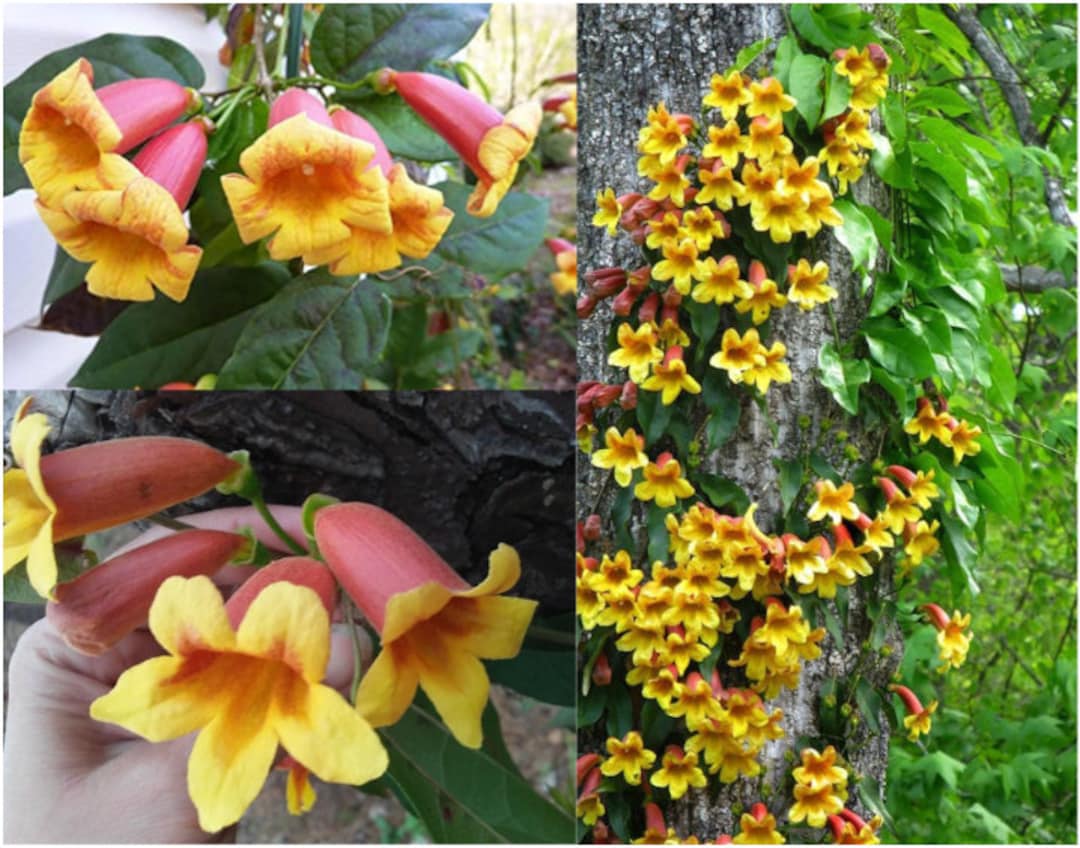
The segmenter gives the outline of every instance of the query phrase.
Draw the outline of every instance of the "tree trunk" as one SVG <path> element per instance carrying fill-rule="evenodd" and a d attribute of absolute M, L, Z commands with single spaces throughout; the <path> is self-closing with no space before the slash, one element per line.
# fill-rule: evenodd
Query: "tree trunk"
<path fill-rule="evenodd" d="M 633 268 L 642 264 L 638 249 L 622 230 L 615 240 L 591 223 L 597 192 L 612 186 L 617 194 L 644 189 L 646 182 L 637 175 L 635 142 L 649 107 L 663 100 L 670 111 L 696 115 L 712 74 L 731 66 L 739 50 L 767 36 L 775 43 L 787 33 L 782 6 L 760 5 L 583 5 L 579 7 L 579 96 L 581 101 L 579 133 L 579 253 L 584 271 L 610 265 Z M 756 517 L 764 532 L 778 533 L 777 520 L 782 513 L 776 459 L 804 459 L 812 452 L 822 453 L 845 478 L 856 464 L 869 463 L 876 456 L 885 425 L 850 419 L 816 379 L 819 348 L 833 335 L 825 308 L 804 312 L 787 307 L 772 320 L 768 339 L 784 340 L 793 377 L 791 384 L 771 386 L 767 394 L 768 419 L 744 391 L 738 431 L 720 450 L 709 454 L 703 442 L 701 471 L 718 473 L 738 483 L 759 507 Z M 738 812 L 764 800 L 782 824 L 792 803 L 789 753 L 799 737 L 821 738 L 817 702 L 825 680 L 850 681 L 859 663 L 860 674 L 881 690 L 899 662 L 899 638 L 890 632 L 891 657 L 860 651 L 871 630 L 866 601 L 890 590 L 893 566 L 888 561 L 875 565 L 875 575 L 852 585 L 843 646 L 826 637 L 821 658 L 804 664 L 799 689 L 788 690 L 765 706 L 783 708 L 785 737 L 762 749 L 763 776 L 724 785 L 714 778 L 704 790 L 693 790 L 675 805 L 667 821 L 684 838 L 692 834 L 704 842 L 738 831 Z M 870 296 L 853 270 L 849 254 L 825 229 L 814 241 L 813 252 L 830 265 L 830 282 L 840 293 L 833 305 L 841 343 L 851 337 L 866 313 Z M 871 734 L 863 720 L 834 742 L 853 768 L 851 808 L 866 812 L 854 791 L 854 780 L 867 775 L 884 787 L 888 750 L 888 733 Z M 607 365 L 608 336 L 614 317 L 607 301 L 579 326 L 579 379 L 621 383 L 625 374 Z M 579 469 L 579 515 L 584 516 L 598 504 L 601 516 L 610 515 L 612 486 L 605 487 L 611 474 L 581 463 Z M 851 189 L 856 201 L 887 211 L 887 193 L 870 172 Z M 773 57 L 770 48 L 747 71 L 752 75 Z M 644 525 L 638 515 L 634 538 L 645 547 Z"/>
<path fill-rule="evenodd" d="M 219 393 L 189 392 L 74 392 L 36 392 L 34 408 L 46 412 L 54 425 L 49 444 L 52 450 L 104 439 L 140 435 L 172 435 L 199 439 L 222 450 L 248 449 L 269 503 L 300 504 L 309 493 L 323 492 L 344 500 L 373 502 L 398 516 L 415 530 L 474 585 L 486 575 L 488 554 L 502 541 L 513 545 L 522 557 L 523 575 L 514 593 L 541 600 L 540 616 L 572 610 L 571 578 L 565 564 L 571 559 L 573 536 L 573 477 L 572 402 L 569 393 L 484 392 L 376 393 L 311 392 Z M 242 502 L 212 492 L 177 508 L 178 514 Z M 10 417 L 21 398 L 9 393 L 6 408 Z"/>

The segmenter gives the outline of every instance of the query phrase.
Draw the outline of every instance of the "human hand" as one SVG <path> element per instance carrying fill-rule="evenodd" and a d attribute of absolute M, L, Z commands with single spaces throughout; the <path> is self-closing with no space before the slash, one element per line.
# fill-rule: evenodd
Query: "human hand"
<path fill-rule="evenodd" d="M 110 691 L 123 671 L 163 652 L 147 630 L 135 631 L 99 657 L 84 656 L 68 646 L 47 620 L 39 620 L 24 633 L 16 646 L 8 674 L 9 697 L 5 749 L 4 837 L 7 842 L 86 842 L 101 843 L 226 841 L 236 833 L 232 827 L 214 835 L 203 832 L 187 790 L 186 769 L 195 734 L 165 743 L 151 743 L 117 726 L 90 719 L 90 702 Z M 183 517 L 184 522 L 200 528 L 232 531 L 248 525 L 266 546 L 281 550 L 282 544 L 252 508 L 232 508 Z M 325 684 L 340 689 L 348 687 L 353 673 L 352 644 L 348 632 L 334 630 Z M 226 566 L 212 578 L 226 595 L 253 571 L 246 566 Z M 273 507 L 274 516 L 290 535 L 303 540 L 299 508 Z M 155 527 L 123 550 L 156 540 L 172 531 Z"/>

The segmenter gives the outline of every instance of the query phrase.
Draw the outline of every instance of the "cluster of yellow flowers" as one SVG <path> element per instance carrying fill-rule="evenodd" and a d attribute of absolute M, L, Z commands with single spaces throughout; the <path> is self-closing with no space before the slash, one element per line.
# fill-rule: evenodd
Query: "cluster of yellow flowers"
<path fill-rule="evenodd" d="M 906 433 L 918 436 L 920 444 L 925 444 L 932 437 L 953 451 L 954 464 L 959 464 L 965 456 L 975 456 L 982 450 L 977 438 L 983 434 L 981 428 L 957 419 L 949 413 L 942 400 L 942 411 L 936 410 L 930 398 L 924 396 L 919 398 L 915 417 L 906 423 L 904 429 Z"/>
<path fill-rule="evenodd" d="M 834 54 L 836 73 L 848 79 L 852 87 L 849 111 L 837 121 L 827 123 L 825 131 L 826 146 L 819 153 L 819 159 L 827 165 L 829 175 L 838 178 L 840 194 L 846 193 L 848 184 L 861 178 L 868 156 L 864 151 L 873 149 L 874 145 L 868 130 L 870 113 L 885 96 L 888 88 L 888 70 L 891 60 L 880 45 L 872 43 L 861 51 L 853 46 L 845 50 L 837 50 Z"/>
<path fill-rule="evenodd" d="M 635 469 L 643 469 L 643 480 L 634 487 L 634 496 L 643 502 L 654 501 L 658 507 L 673 507 L 678 500 L 693 497 L 694 490 L 690 483 L 683 477 L 680 463 L 668 452 L 661 453 L 653 463 L 644 451 L 644 439 L 632 428 L 628 428 L 621 436 L 616 428 L 610 426 L 605 434 L 606 447 L 595 452 L 591 459 L 593 465 L 600 468 L 612 468 L 618 485 L 625 487 L 630 486 Z"/>
<path fill-rule="evenodd" d="M 847 798 L 847 770 L 836 765 L 837 753 L 831 744 L 821 753 L 812 748 L 804 748 L 801 753 L 802 765 L 794 769 L 792 774 L 796 782 L 793 792 L 796 802 L 789 810 L 789 821 L 797 823 L 805 820 L 811 827 L 824 828 L 828 816 L 840 813 Z"/>

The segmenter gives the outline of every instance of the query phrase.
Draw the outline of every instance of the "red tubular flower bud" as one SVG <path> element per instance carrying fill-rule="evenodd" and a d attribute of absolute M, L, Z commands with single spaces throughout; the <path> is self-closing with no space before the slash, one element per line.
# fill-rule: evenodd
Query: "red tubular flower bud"
<path fill-rule="evenodd" d="M 755 616 L 751 619 L 750 626 L 750 633 L 754 633 L 756 631 L 765 624 L 765 618 L 761 616 Z"/>
<path fill-rule="evenodd" d="M 598 299 L 614 296 L 627 285 L 627 274 L 625 270 L 620 268 L 604 268 L 585 273 L 585 281 L 589 285 L 591 293 Z"/>
<path fill-rule="evenodd" d="M 545 239 L 545 243 L 549 250 L 554 255 L 568 251 L 576 251 L 576 246 L 568 240 L 560 238 Z"/>
<path fill-rule="evenodd" d="M 921 607 L 928 615 L 931 622 L 939 631 L 945 629 L 950 622 L 950 618 L 946 613 L 939 605 L 932 603 L 927 603 Z"/>
<path fill-rule="evenodd" d="M 322 101 L 304 89 L 294 87 L 288 89 L 276 98 L 270 108 L 268 123 L 268 129 L 298 114 L 304 114 L 311 120 L 316 123 L 329 128 L 335 128 L 327 109 Z"/>
<path fill-rule="evenodd" d="M 855 826 L 857 831 L 869 826 L 863 819 L 850 809 L 844 808 L 841 812 L 840 816 Z"/>
<path fill-rule="evenodd" d="M 673 284 L 663 293 L 662 301 L 665 309 L 678 307 L 681 303 L 683 298 Z"/>
<path fill-rule="evenodd" d="M 821 556 L 827 560 L 832 557 L 832 551 L 827 539 L 823 536 L 819 536 L 818 540 Z"/>
<path fill-rule="evenodd" d="M 714 844 L 733 844 L 733 840 L 731 836 L 727 834 L 720 834 L 716 839 Z"/>
<path fill-rule="evenodd" d="M 557 112 L 560 107 L 571 99 L 570 93 L 562 92 L 553 95 L 543 100 L 541 106 L 544 111 L 551 112 Z"/>
<path fill-rule="evenodd" d="M 666 835 L 667 831 L 667 825 L 662 812 L 659 806 L 652 802 L 645 803 L 645 814 L 646 830 L 661 834 Z"/>
<path fill-rule="evenodd" d="M 903 535 L 905 543 L 910 542 L 917 534 L 917 523 L 912 521 L 907 521 L 904 526 Z"/>
<path fill-rule="evenodd" d="M 616 838 L 607 825 L 603 820 L 598 820 L 592 828 L 591 840 L 593 844 L 620 844 L 620 841 Z"/>
<path fill-rule="evenodd" d="M 584 538 L 588 541 L 597 541 L 601 535 L 601 517 L 597 514 L 591 514 L 586 519 L 584 523 Z"/>
<path fill-rule="evenodd" d="M 827 819 L 830 829 L 832 830 L 834 842 L 840 844 L 843 836 L 844 826 L 844 820 L 840 817 L 833 814 L 827 815 Z"/>
<path fill-rule="evenodd" d="M 917 478 L 915 473 L 906 467 L 899 465 L 889 465 L 886 470 L 904 486 L 909 489 L 915 483 Z"/>
<path fill-rule="evenodd" d="M 647 297 L 639 309 L 638 314 L 638 318 L 640 323 L 650 322 L 654 322 L 660 303 L 660 295 L 656 292 L 651 292 Z"/>
<path fill-rule="evenodd" d="M 595 309 L 597 304 L 596 298 L 591 294 L 584 294 L 578 298 L 575 309 L 578 318 L 582 320 L 586 319 L 591 316 Z"/>
<path fill-rule="evenodd" d="M 658 456 L 655 462 L 656 468 L 663 468 L 674 459 L 673 455 L 669 452 L 665 451 Z"/>
<path fill-rule="evenodd" d="M 201 121 L 190 121 L 170 128 L 151 139 L 139 152 L 133 161 L 143 175 L 152 179 L 168 191 L 182 211 L 189 203 L 207 158 L 206 124 Z"/>
<path fill-rule="evenodd" d="M 233 628 L 238 628 L 248 609 L 262 590 L 272 583 L 283 581 L 309 588 L 316 592 L 328 614 L 332 616 L 336 604 L 337 584 L 330 570 L 323 564 L 311 558 L 298 556 L 280 559 L 259 570 L 241 585 L 226 603 L 226 611 Z"/>
<path fill-rule="evenodd" d="M 750 810 L 750 814 L 755 820 L 759 822 L 763 821 L 768 814 L 768 809 L 765 804 L 761 802 L 754 803 Z"/>
<path fill-rule="evenodd" d="M 578 757 L 576 764 L 576 786 L 581 786 L 586 777 L 590 772 L 600 761 L 601 757 L 596 753 L 588 753 Z"/>
<path fill-rule="evenodd" d="M 652 265 L 646 265 L 638 268 L 633 271 L 629 272 L 627 279 L 629 285 L 640 291 L 646 289 L 651 279 L 652 269 Z"/>
<path fill-rule="evenodd" d="M 899 684 L 889 684 L 888 689 L 898 695 L 904 703 L 910 715 L 922 713 L 924 708 L 915 693 L 907 687 Z"/>
<path fill-rule="evenodd" d="M 157 389 L 160 391 L 182 391 L 193 390 L 196 388 L 193 383 L 181 381 L 175 381 L 163 384 Z"/>
<path fill-rule="evenodd" d="M 762 282 L 768 275 L 764 265 L 760 261 L 755 259 L 750 262 L 748 270 L 748 281 L 755 289 L 760 287 Z"/>
<path fill-rule="evenodd" d="M 382 172 L 388 178 L 393 167 L 393 161 L 388 149 L 375 128 L 365 119 L 351 111 L 339 105 L 333 105 L 327 110 L 333 127 L 349 136 L 365 141 L 374 147 L 375 153 L 367 168 L 378 167 Z"/>
<path fill-rule="evenodd" d="M 668 368 L 674 360 L 683 360 L 683 350 L 681 346 L 676 345 L 669 348 L 666 352 L 663 361 L 663 365 Z"/>
<path fill-rule="evenodd" d="M 860 512 L 854 523 L 860 530 L 864 531 L 871 526 L 873 522 L 871 518 L 860 510 Z"/>
<path fill-rule="evenodd" d="M 867 45 L 867 50 L 871 61 L 877 69 L 882 70 L 886 69 L 890 65 L 891 61 L 885 49 L 879 43 L 872 42 Z"/>
<path fill-rule="evenodd" d="M 618 385 L 610 385 L 602 384 L 597 387 L 593 402 L 594 408 L 599 409 L 605 408 L 609 406 L 617 400 L 621 393 L 622 387 Z"/>
<path fill-rule="evenodd" d="M 591 678 L 594 684 L 598 686 L 605 686 L 610 684 L 612 679 L 612 670 L 606 655 L 602 653 L 598 656 L 591 673 Z"/>
<path fill-rule="evenodd" d="M 887 502 L 891 503 L 898 498 L 904 497 L 893 481 L 883 477 L 879 477 L 876 481 L 884 494 Z"/>
<path fill-rule="evenodd" d="M 133 437 L 89 444 L 41 457 L 40 465 L 44 486 L 56 505 L 56 515 L 53 526 L 53 541 L 61 541 L 142 518 L 203 493 L 227 478 L 239 465 L 224 454 L 200 442 L 174 437 Z"/>
<path fill-rule="evenodd" d="M 621 317 L 625 317 L 629 315 L 640 294 L 638 290 L 628 286 L 618 293 L 612 300 L 612 307 L 614 314 Z"/>
<path fill-rule="evenodd" d="M 710 679 L 710 687 L 714 696 L 719 699 L 726 699 L 729 695 L 728 691 L 724 686 L 718 670 L 714 667 Z M 722 603 L 730 607 L 725 600 Z"/>
<path fill-rule="evenodd" d="M 583 526 L 581 522 L 577 522 L 575 534 L 576 538 L 576 552 L 580 554 L 584 552 L 585 548 L 585 541 L 584 537 Z M 581 576 L 581 570 L 580 559 L 577 565 L 577 576 Z"/>
<path fill-rule="evenodd" d="M 197 529 L 179 532 L 117 556 L 69 581 L 57 585 L 54 591 L 55 601 L 50 601 L 46 608 L 46 616 L 68 645 L 84 654 L 99 655 L 113 646 L 125 636 L 146 623 L 150 607 L 159 586 L 170 576 L 190 577 L 214 574 L 248 543 L 246 537 L 232 533 Z"/>
<path fill-rule="evenodd" d="M 585 774 L 584 781 L 580 783 L 581 787 L 579 797 L 579 801 L 584 798 L 596 793 L 602 778 L 601 773 L 599 768 L 594 767 Z"/>
<path fill-rule="evenodd" d="M 636 408 L 638 388 L 634 381 L 628 380 L 623 385 L 621 394 L 619 400 L 620 407 L 624 410 L 631 410 Z"/>
<path fill-rule="evenodd" d="M 104 86 L 94 93 L 122 132 L 122 139 L 112 152 L 121 154 L 126 153 L 170 124 L 198 102 L 197 93 L 171 80 L 156 78 L 136 78 L 121 81 Z"/>
<path fill-rule="evenodd" d="M 842 546 L 853 546 L 853 541 L 850 533 L 842 521 L 833 526 L 833 534 L 835 543 L 838 548 Z"/>

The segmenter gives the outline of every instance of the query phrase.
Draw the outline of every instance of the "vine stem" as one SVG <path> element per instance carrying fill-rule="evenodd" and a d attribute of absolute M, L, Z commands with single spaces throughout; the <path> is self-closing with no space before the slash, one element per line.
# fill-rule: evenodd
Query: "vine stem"
<path fill-rule="evenodd" d="M 286 77 L 295 77 L 299 76 L 299 63 L 303 40 L 303 6 L 299 4 L 290 4 L 288 8 L 288 13 L 286 19 Z"/>
<path fill-rule="evenodd" d="M 269 527 L 287 546 L 292 552 L 300 556 L 306 556 L 310 553 L 294 539 L 282 528 L 267 506 L 261 492 L 250 498 L 252 504 Z"/>
<path fill-rule="evenodd" d="M 576 636 L 572 633 L 568 633 L 548 627 L 536 625 L 530 625 L 527 629 L 526 634 L 526 638 L 530 638 L 535 640 L 557 645 L 572 647 L 577 644 Z"/>
<path fill-rule="evenodd" d="M 273 92 L 273 84 L 267 66 L 265 52 L 264 33 L 263 4 L 256 4 L 254 8 L 254 20 L 252 41 L 255 57 L 257 73 L 257 85 L 267 96 Z"/>

